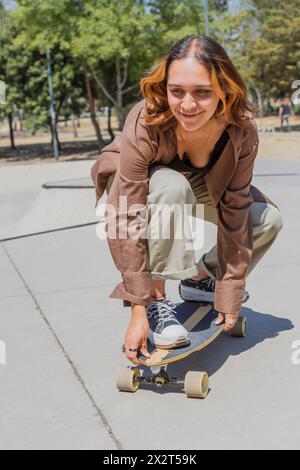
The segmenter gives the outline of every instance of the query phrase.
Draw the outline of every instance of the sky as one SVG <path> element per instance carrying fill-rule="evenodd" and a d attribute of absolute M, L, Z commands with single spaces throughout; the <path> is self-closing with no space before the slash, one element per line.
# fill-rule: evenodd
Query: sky
<path fill-rule="evenodd" d="M 14 9 L 16 6 L 16 1 L 14 0 L 3 0 L 3 2 L 4 6 L 8 9 Z"/>

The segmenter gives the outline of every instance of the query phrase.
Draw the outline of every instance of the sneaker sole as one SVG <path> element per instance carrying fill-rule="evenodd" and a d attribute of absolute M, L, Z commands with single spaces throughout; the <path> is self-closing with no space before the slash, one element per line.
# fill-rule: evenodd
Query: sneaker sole
<path fill-rule="evenodd" d="M 207 293 L 202 291 L 200 292 L 196 289 L 192 288 L 179 284 L 179 293 L 180 297 L 184 300 L 191 301 L 201 301 L 211 303 L 215 302 L 214 301 L 214 294 L 207 292 Z"/>
<path fill-rule="evenodd" d="M 165 344 L 159 340 L 154 341 L 154 336 L 151 330 L 149 333 L 149 340 L 151 344 L 155 347 L 162 349 L 173 349 L 185 346 L 187 346 L 190 344 L 190 340 L 187 338 L 183 336 L 178 337 L 175 342 L 174 342 L 170 344 Z"/>
<path fill-rule="evenodd" d="M 197 301 L 202 302 L 200 301 L 207 302 L 213 304 L 214 302 L 214 294 L 207 292 L 201 291 L 201 292 L 196 289 L 192 288 L 179 284 L 179 289 L 178 287 L 180 297 L 184 300 L 187 301 Z M 243 303 L 244 303 L 248 300 L 250 296 L 248 292 L 242 302 Z"/>

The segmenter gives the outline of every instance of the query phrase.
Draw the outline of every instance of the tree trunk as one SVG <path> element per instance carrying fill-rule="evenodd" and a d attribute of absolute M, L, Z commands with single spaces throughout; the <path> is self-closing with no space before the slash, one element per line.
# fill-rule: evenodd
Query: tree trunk
<path fill-rule="evenodd" d="M 107 125 L 109 136 L 110 134 L 111 140 L 113 140 L 115 136 L 113 130 L 111 126 L 111 107 L 108 107 Z"/>
<path fill-rule="evenodd" d="M 73 134 L 74 138 L 77 138 L 78 136 L 77 128 L 76 126 L 75 117 L 73 113 L 72 114 L 72 120 Z"/>
<path fill-rule="evenodd" d="M 115 65 L 116 69 L 116 97 L 112 96 L 107 89 L 104 84 L 94 72 L 93 76 L 95 81 L 99 88 L 109 101 L 116 109 L 119 123 L 119 130 L 123 129 L 125 121 L 125 116 L 123 110 L 123 96 L 139 87 L 139 83 L 135 83 L 135 84 L 124 89 L 127 80 L 128 72 L 128 60 L 123 61 L 122 67 L 123 69 L 123 73 L 121 73 L 121 62 L 119 57 L 117 57 Z"/>
<path fill-rule="evenodd" d="M 59 152 L 63 149 L 62 148 L 61 144 L 59 140 L 57 129 L 57 124 L 56 122 L 55 131 L 56 139 L 58 144 L 58 148 Z"/>
<path fill-rule="evenodd" d="M 19 123 L 19 128 L 22 133 L 24 131 L 24 127 L 23 123 L 22 114 L 19 107 L 18 109 L 17 107 L 17 111 Z"/>
<path fill-rule="evenodd" d="M 89 79 L 87 74 L 87 70 L 85 69 L 84 73 L 85 77 L 86 88 L 89 108 L 91 120 L 93 124 L 95 130 L 99 151 L 103 146 L 104 142 L 99 125 L 99 124 L 96 118 L 95 107 L 95 103 L 91 84 L 91 80 Z"/>
<path fill-rule="evenodd" d="M 61 144 L 59 140 L 57 129 L 57 122 L 56 120 L 54 131 L 56 137 L 58 149 L 60 153 L 61 149 L 62 150 Z M 52 121 L 50 121 L 51 137 L 51 145 L 53 149 L 53 140 L 52 125 Z"/>
<path fill-rule="evenodd" d="M 116 98 L 117 104 L 117 109 L 119 124 L 119 128 L 120 132 L 122 130 L 124 126 L 125 118 L 124 114 L 122 110 L 123 100 L 123 96 L 122 92 L 123 86 L 123 82 L 121 74 L 120 65 L 120 61 L 119 57 L 117 57 L 116 62 L 116 81 L 117 89 L 116 94 L 117 94 Z"/>
<path fill-rule="evenodd" d="M 263 119 L 262 121 L 263 115 L 263 99 L 262 94 L 259 89 L 255 86 L 254 87 L 254 88 L 256 92 L 258 101 L 258 105 L 260 108 L 260 126 L 262 130 L 263 128 Z"/>
<path fill-rule="evenodd" d="M 13 149 L 17 148 L 15 147 L 14 138 L 13 121 L 13 118 L 12 113 L 9 113 L 8 116 L 9 128 L 10 134 L 11 148 Z"/>

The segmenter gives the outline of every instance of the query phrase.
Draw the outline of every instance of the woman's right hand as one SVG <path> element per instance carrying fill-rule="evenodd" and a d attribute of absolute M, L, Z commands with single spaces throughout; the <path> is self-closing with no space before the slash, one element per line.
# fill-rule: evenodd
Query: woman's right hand
<path fill-rule="evenodd" d="M 146 309 L 146 307 L 141 305 L 132 304 L 132 315 L 130 323 L 125 336 L 125 353 L 127 358 L 136 365 L 140 365 L 140 361 L 137 358 L 137 352 L 129 351 L 129 349 L 140 349 L 141 353 L 146 357 L 151 357 L 147 349 L 147 339 L 148 335 L 149 325 Z"/>

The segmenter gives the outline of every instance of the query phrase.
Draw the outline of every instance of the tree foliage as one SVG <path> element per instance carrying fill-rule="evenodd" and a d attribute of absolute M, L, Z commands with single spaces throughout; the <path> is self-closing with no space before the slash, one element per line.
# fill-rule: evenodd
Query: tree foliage
<path fill-rule="evenodd" d="M 205 32 L 203 1 L 196 0 L 109 0 L 19 0 L 17 10 L 6 13 L 0 0 L 0 78 L 7 83 L 7 105 L 0 107 L 2 116 L 22 110 L 24 114 L 26 125 L 32 132 L 49 125 L 49 99 L 46 54 L 47 49 L 51 50 L 54 88 L 57 114 L 65 116 L 72 112 L 79 112 L 83 105 L 90 110 L 98 140 L 102 138 L 97 126 L 95 111 L 101 107 L 108 106 L 115 109 L 122 129 L 127 108 L 140 98 L 138 83 L 140 79 L 168 50 L 176 41 L 189 34 L 200 34 Z M 259 96 L 262 102 L 292 92 L 291 83 L 300 78 L 300 33 L 299 0 L 275 0 L 271 3 L 267 0 L 248 0 L 237 15 L 230 14 L 227 0 L 209 0 L 209 35 L 221 43 L 229 54 L 253 93 L 253 97 Z"/>

